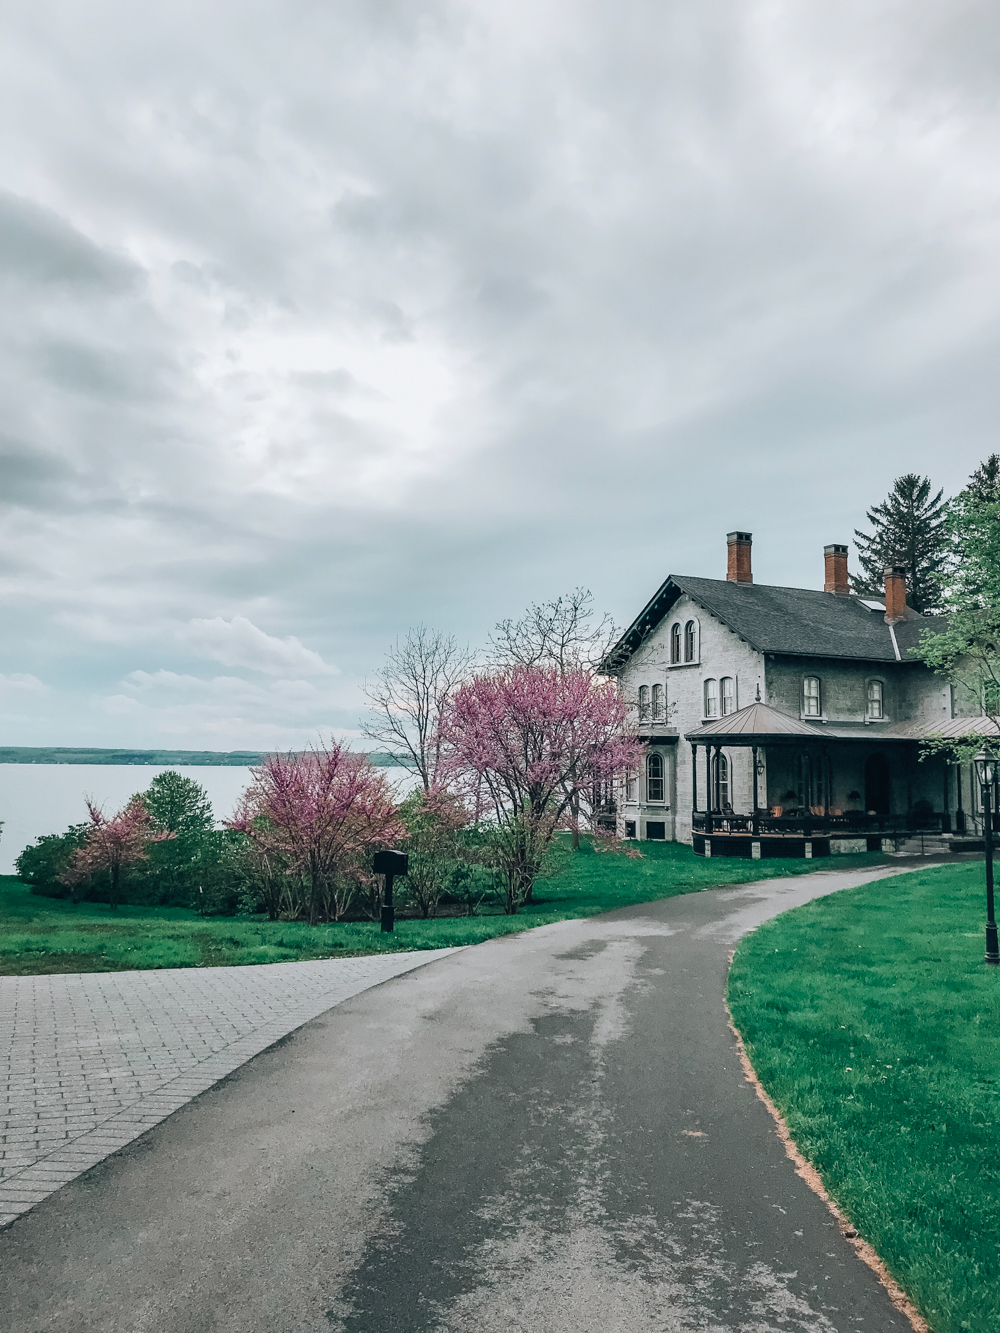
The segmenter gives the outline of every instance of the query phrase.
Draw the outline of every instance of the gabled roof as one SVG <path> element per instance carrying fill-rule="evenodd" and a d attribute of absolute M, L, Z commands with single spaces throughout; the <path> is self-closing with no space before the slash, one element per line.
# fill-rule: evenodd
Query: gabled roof
<path fill-rule="evenodd" d="M 763 653 L 883 662 L 914 661 L 907 650 L 917 645 L 923 628 L 940 627 L 941 619 L 917 614 L 893 627 L 899 656 L 882 612 L 870 609 L 862 600 L 819 591 L 671 575 L 604 659 L 601 668 L 611 673 L 620 669 L 667 614 L 683 592 L 751 645 Z"/>
<path fill-rule="evenodd" d="M 737 736 L 742 735 L 765 736 L 806 736 L 815 739 L 816 733 L 812 727 L 787 713 L 758 701 L 727 716 L 705 723 L 695 731 L 688 732 L 686 738 L 690 740 L 711 739 L 716 736 Z"/>

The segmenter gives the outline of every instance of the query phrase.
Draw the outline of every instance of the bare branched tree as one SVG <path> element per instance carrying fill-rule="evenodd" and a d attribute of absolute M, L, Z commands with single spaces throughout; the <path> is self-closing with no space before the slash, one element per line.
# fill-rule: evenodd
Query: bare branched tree
<path fill-rule="evenodd" d="M 520 620 L 507 619 L 497 624 L 489 640 L 489 654 L 492 664 L 499 668 L 518 666 L 555 666 L 562 672 L 578 669 L 594 671 L 618 635 L 611 618 L 606 613 L 596 622 L 592 594 L 589 590 L 579 587 L 569 593 L 540 604 L 532 604 Z"/>
<path fill-rule="evenodd" d="M 362 724 L 363 735 L 414 765 L 426 791 L 433 787 L 441 755 L 438 725 L 442 710 L 453 691 L 468 675 L 474 664 L 474 653 L 460 646 L 455 638 L 419 624 L 391 648 L 383 666 L 364 687 L 373 712 Z"/>

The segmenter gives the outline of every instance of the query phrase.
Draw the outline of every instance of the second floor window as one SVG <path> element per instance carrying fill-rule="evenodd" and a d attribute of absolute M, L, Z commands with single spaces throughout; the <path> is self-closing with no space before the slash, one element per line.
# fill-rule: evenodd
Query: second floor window
<path fill-rule="evenodd" d="M 719 704 L 718 681 L 714 679 L 704 681 L 704 717 L 713 718 L 719 716 Z"/>
<path fill-rule="evenodd" d="M 722 679 L 720 683 L 721 689 L 721 711 L 723 716 L 729 715 L 736 711 L 736 700 L 735 679 L 726 677 Z"/>
<path fill-rule="evenodd" d="M 678 664 L 681 660 L 681 625 L 676 621 L 671 627 L 670 636 L 670 660 L 671 664 Z"/>
<path fill-rule="evenodd" d="M 664 763 L 662 755 L 655 753 L 650 753 L 647 759 L 647 802 L 662 802 L 664 798 Z"/>
<path fill-rule="evenodd" d="M 649 718 L 650 708 L 650 692 L 648 686 L 644 685 L 639 687 L 639 706 L 638 708 L 640 720 L 645 720 Z"/>
<path fill-rule="evenodd" d="M 692 662 L 696 660 L 696 628 L 694 620 L 691 620 L 686 623 L 684 631 L 684 662 Z"/>
<path fill-rule="evenodd" d="M 664 716 L 664 688 L 662 684 L 654 684 L 652 688 L 652 716 L 654 720 L 663 720 Z"/>
<path fill-rule="evenodd" d="M 867 717 L 871 720 L 881 720 L 883 716 L 883 683 L 878 680 L 870 680 L 867 687 Z"/>
<path fill-rule="evenodd" d="M 802 711 L 804 716 L 821 716 L 821 701 L 820 680 L 816 677 L 806 677 L 803 681 L 803 702 Z"/>

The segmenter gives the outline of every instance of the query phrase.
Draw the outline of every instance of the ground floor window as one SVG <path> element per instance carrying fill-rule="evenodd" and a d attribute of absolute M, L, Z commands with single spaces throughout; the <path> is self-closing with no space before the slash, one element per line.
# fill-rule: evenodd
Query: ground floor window
<path fill-rule="evenodd" d="M 646 836 L 647 840 L 665 840 L 665 822 L 661 821 L 646 821 Z"/>
<path fill-rule="evenodd" d="M 654 752 L 647 756 L 647 800 L 651 802 L 662 802 L 664 798 L 664 760 L 661 754 Z"/>
<path fill-rule="evenodd" d="M 730 808 L 730 783 L 729 762 L 726 754 L 718 753 L 714 758 L 712 770 L 713 776 L 713 783 L 714 809 L 721 811 Z"/>
<path fill-rule="evenodd" d="M 625 831 L 623 836 L 627 839 L 635 839 L 636 835 L 636 821 L 632 820 L 626 820 L 624 826 Z"/>

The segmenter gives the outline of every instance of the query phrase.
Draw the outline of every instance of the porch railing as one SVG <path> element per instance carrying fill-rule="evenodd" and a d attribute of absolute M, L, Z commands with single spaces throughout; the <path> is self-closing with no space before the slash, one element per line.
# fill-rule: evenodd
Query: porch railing
<path fill-rule="evenodd" d="M 788 835 L 801 837 L 852 836 L 914 832 L 940 833 L 947 830 L 948 818 L 939 813 L 912 812 L 899 814 L 871 815 L 864 812 L 847 812 L 839 815 L 785 814 L 778 816 L 761 813 L 756 820 L 756 837 Z M 711 832 L 716 833 L 755 835 L 753 816 L 714 811 L 711 815 Z M 693 827 L 696 832 L 706 832 L 707 812 L 694 812 Z"/>

